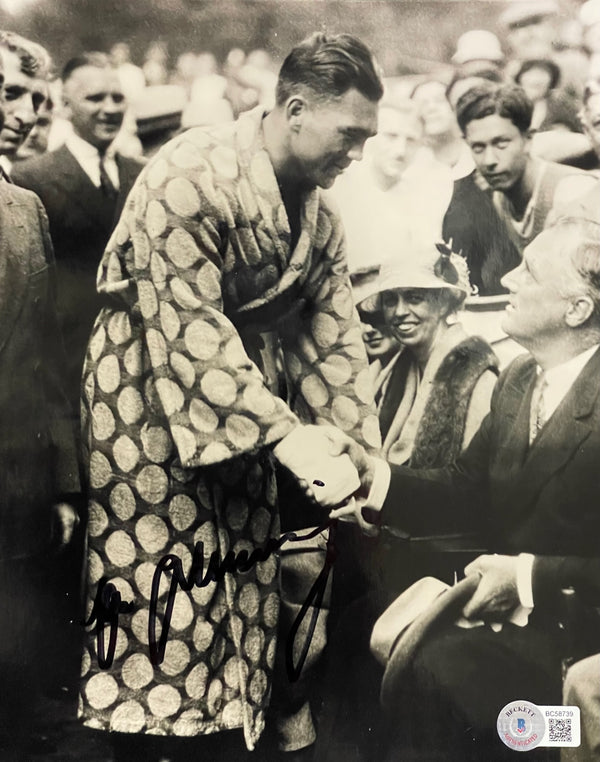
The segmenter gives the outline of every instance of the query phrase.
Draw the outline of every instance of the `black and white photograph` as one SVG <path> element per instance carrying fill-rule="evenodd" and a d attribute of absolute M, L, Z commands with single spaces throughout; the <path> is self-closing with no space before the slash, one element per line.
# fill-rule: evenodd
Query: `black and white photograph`
<path fill-rule="evenodd" d="M 0 0 L 0 762 L 517 762 L 600 762 L 600 0 Z"/>

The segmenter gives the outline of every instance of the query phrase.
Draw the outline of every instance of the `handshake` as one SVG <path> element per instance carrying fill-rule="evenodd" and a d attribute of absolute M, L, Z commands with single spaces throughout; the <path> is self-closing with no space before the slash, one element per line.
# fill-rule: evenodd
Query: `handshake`
<path fill-rule="evenodd" d="M 376 459 L 369 456 L 358 443 L 333 426 L 302 425 L 297 427 L 276 445 L 273 452 L 279 462 L 293 473 L 307 494 L 325 509 L 334 509 L 330 515 L 334 518 L 354 518 L 365 528 L 364 523 L 360 515 L 360 506 L 369 494 L 374 474 Z"/>

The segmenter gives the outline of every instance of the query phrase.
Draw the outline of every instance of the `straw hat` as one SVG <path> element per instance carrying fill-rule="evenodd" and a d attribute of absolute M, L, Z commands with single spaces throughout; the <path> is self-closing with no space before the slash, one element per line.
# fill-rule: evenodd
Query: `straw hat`
<path fill-rule="evenodd" d="M 496 35 L 489 31 L 485 30 L 470 30 L 461 35 L 458 40 L 456 52 L 452 57 L 452 63 L 459 65 L 472 61 L 481 60 L 497 63 L 502 61 L 504 57 L 500 43 Z"/>

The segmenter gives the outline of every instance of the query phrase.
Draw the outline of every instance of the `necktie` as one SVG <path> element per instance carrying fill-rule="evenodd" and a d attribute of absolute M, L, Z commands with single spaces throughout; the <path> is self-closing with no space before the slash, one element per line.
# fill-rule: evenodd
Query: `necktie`
<path fill-rule="evenodd" d="M 106 170 L 105 163 L 106 155 L 101 155 L 99 165 L 100 173 L 100 186 L 104 195 L 109 198 L 115 198 L 117 191 Z"/>
<path fill-rule="evenodd" d="M 531 445 L 546 422 L 546 416 L 544 399 L 544 395 L 547 385 L 545 374 L 543 372 L 538 375 L 532 396 L 530 416 L 530 422 L 529 439 Z"/>

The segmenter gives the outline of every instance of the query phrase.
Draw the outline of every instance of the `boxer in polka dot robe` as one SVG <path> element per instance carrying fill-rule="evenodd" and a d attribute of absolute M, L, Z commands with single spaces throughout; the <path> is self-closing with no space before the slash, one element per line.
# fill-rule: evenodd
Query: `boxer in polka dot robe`
<path fill-rule="evenodd" d="M 127 733 L 193 736 L 242 727 L 247 747 L 253 749 L 263 729 L 271 691 L 280 598 L 279 560 L 276 554 L 249 570 L 176 595 L 164 660 L 155 666 L 150 659 L 148 628 L 152 581 L 158 561 L 166 554 L 175 554 L 188 572 L 195 543 L 204 542 L 205 569 L 210 552 L 250 551 L 279 536 L 280 527 L 272 448 L 301 424 L 333 424 L 373 449 L 380 444 L 364 350 L 347 277 L 342 227 L 317 186 L 329 187 L 343 168 L 360 155 L 365 139 L 374 133 L 381 85 L 368 50 L 353 37 L 316 35 L 291 52 L 280 74 L 277 106 L 267 115 L 259 108 L 228 125 L 188 131 L 166 145 L 140 175 L 105 252 L 98 274 L 98 289 L 111 300 L 98 317 L 89 344 L 83 377 L 83 431 L 89 469 L 89 528 L 88 615 L 102 578 L 112 583 L 134 610 L 120 614 L 113 664 L 107 670 L 99 667 L 96 630 L 91 629 L 84 655 L 80 715 L 89 727 Z M 315 55 L 324 63 L 319 80 L 298 84 L 298 69 L 313 70 Z M 164 608 L 168 580 L 163 575 L 159 612 Z M 320 87 L 328 99 L 316 98 Z"/>

